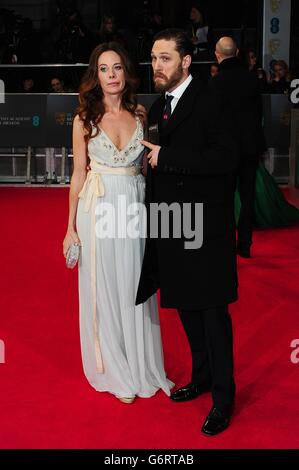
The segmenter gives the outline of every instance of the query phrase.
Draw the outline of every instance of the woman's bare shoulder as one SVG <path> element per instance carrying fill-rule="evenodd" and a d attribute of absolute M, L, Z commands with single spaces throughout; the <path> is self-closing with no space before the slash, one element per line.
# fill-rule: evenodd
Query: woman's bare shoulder
<path fill-rule="evenodd" d="M 84 126 L 84 122 L 82 118 L 77 114 L 76 114 L 74 118 L 73 123 L 74 130 L 76 130 L 82 132 L 84 134 L 88 133 L 87 132 L 86 128 Z"/>
<path fill-rule="evenodd" d="M 74 123 L 76 123 L 76 125 L 81 124 L 83 127 L 84 122 L 82 118 L 78 115 L 80 114 L 76 114 L 73 120 Z"/>

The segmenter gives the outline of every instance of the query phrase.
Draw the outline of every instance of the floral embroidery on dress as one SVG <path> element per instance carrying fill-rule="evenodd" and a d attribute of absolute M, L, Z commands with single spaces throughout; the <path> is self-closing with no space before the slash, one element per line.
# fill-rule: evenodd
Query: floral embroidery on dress
<path fill-rule="evenodd" d="M 99 129 L 100 131 L 95 140 L 92 139 L 89 144 L 89 154 L 92 159 L 95 152 L 98 153 L 96 160 L 105 165 L 118 166 L 142 166 L 142 157 L 145 150 L 140 142 L 143 138 L 143 126 L 140 119 L 136 118 L 136 128 L 131 138 L 125 147 L 121 150 L 118 149 L 103 129 Z M 101 158 L 98 152 L 98 148 L 99 144 L 102 148 L 103 152 L 103 158 Z M 138 159 L 136 159 L 136 153 L 138 153 Z"/>
<path fill-rule="evenodd" d="M 101 130 L 101 137 L 105 148 L 110 150 L 113 149 L 112 159 L 113 163 L 118 164 L 125 164 L 128 160 L 128 156 L 140 146 L 140 141 L 143 137 L 143 129 L 141 125 L 139 119 L 137 122 L 136 129 L 130 140 L 124 149 L 120 150 L 115 146 L 111 140 L 103 130 Z"/>

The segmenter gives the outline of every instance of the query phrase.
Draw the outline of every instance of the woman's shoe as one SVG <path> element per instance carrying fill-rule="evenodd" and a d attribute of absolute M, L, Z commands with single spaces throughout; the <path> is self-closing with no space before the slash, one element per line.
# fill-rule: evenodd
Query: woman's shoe
<path fill-rule="evenodd" d="M 118 397 L 117 395 L 117 397 L 120 401 L 124 403 L 129 404 L 133 403 L 135 399 L 135 397 Z"/>

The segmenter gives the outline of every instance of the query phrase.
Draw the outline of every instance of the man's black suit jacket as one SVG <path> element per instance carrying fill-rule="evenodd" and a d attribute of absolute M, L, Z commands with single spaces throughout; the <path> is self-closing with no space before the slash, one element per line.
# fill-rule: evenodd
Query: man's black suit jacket
<path fill-rule="evenodd" d="M 255 75 L 249 72 L 236 56 L 224 60 L 220 63 L 219 74 L 214 77 L 210 80 L 209 85 L 212 93 L 217 95 L 217 99 L 221 101 L 223 106 L 229 108 L 232 112 L 235 130 L 235 136 L 239 143 L 240 157 L 240 163 L 249 158 L 253 160 L 257 159 L 266 149 L 266 145 L 262 125 L 262 116 L 263 114 L 261 97 L 259 89 L 258 80 Z"/>
<path fill-rule="evenodd" d="M 160 149 L 157 168 L 148 170 L 146 197 L 148 213 L 151 203 L 190 203 L 194 207 L 194 203 L 203 203 L 203 243 L 200 249 L 186 249 L 184 243 L 186 238 L 158 239 L 147 238 L 145 252 L 136 303 L 142 303 L 160 288 L 162 307 L 171 307 L 183 309 L 200 309 L 229 304 L 237 299 L 237 284 L 235 242 L 234 203 L 235 176 L 238 154 L 232 135 L 234 131 L 230 114 L 227 109 L 223 109 L 198 79 L 193 79 L 180 99 L 164 130 L 161 129 L 161 118 L 164 105 L 164 95 L 153 104 L 149 114 L 149 126 L 158 124 L 160 132 Z"/>

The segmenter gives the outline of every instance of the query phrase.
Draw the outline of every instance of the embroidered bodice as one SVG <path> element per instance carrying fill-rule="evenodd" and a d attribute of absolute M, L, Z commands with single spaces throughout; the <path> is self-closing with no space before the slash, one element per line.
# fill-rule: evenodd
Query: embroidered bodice
<path fill-rule="evenodd" d="M 142 165 L 142 161 L 145 148 L 140 142 L 144 136 L 143 127 L 141 121 L 136 117 L 136 128 L 131 138 L 125 147 L 121 151 L 116 147 L 104 130 L 100 128 L 99 134 L 89 140 L 88 147 L 88 152 L 90 159 L 107 166 L 116 167 L 136 166 Z"/>

